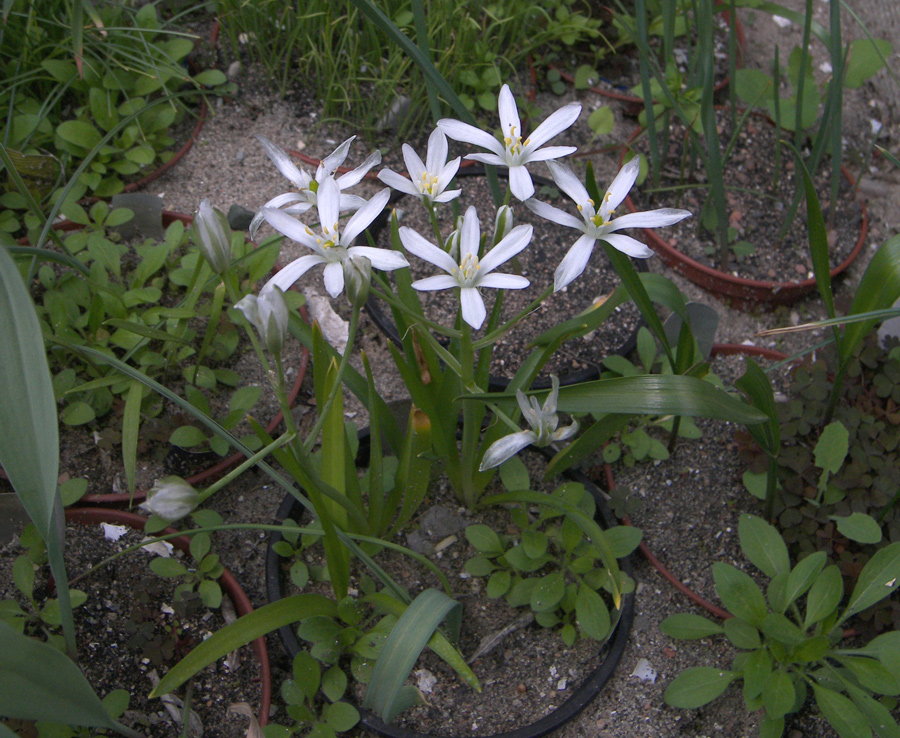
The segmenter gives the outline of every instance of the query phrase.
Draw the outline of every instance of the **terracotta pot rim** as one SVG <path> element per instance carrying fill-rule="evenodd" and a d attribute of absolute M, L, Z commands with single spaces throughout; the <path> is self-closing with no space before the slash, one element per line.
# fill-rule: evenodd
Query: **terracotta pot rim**
<path fill-rule="evenodd" d="M 86 525 L 110 522 L 127 525 L 137 531 L 142 531 L 147 518 L 132 512 L 98 507 L 81 508 L 75 507 L 65 509 L 66 521 Z M 264 637 L 259 637 L 252 642 L 253 649 L 260 666 L 260 674 L 261 694 L 258 721 L 261 726 L 267 724 L 271 705 L 272 685 L 269 655 Z M 253 611 L 251 602 L 232 573 L 225 567 L 219 581 L 225 591 L 231 599 L 240 617 Z M 190 551 L 190 538 L 183 536 L 167 539 L 173 546 L 186 553 Z M 173 528 L 166 528 L 161 534 L 177 533 Z"/>

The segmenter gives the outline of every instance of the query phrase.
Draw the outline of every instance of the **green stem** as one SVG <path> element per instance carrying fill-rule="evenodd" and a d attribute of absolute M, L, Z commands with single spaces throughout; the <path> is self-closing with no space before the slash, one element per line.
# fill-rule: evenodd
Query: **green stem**
<path fill-rule="evenodd" d="M 338 393 L 343 391 L 342 378 L 347 367 L 359 324 L 360 307 L 354 305 L 348 331 L 348 340 L 339 364 L 335 383 L 323 407 L 319 409 L 317 420 L 307 437 L 303 445 L 305 454 L 311 452 L 314 445 Z"/>
<path fill-rule="evenodd" d="M 238 477 L 248 469 L 264 458 L 270 453 L 287 444 L 296 437 L 296 430 L 294 429 L 286 432 L 276 440 L 247 459 L 237 467 L 210 486 L 203 491 L 199 493 L 199 502 L 202 503 L 220 489 L 225 486 Z"/>
<path fill-rule="evenodd" d="M 475 459 L 484 411 L 483 406 L 475 402 L 463 402 L 463 426 L 460 456 L 460 475 L 458 493 L 466 506 L 472 508 L 476 502 L 477 492 L 474 482 L 474 475 L 476 470 Z M 461 383 L 464 394 L 471 392 L 475 381 L 475 351 L 473 346 L 471 326 L 464 322 L 460 346 L 460 355 Z"/>
<path fill-rule="evenodd" d="M 554 290 L 551 284 L 536 298 L 527 306 L 517 314 L 508 320 L 502 325 L 473 343 L 473 349 L 479 350 L 493 344 L 514 327 L 529 314 L 538 308 Z"/>

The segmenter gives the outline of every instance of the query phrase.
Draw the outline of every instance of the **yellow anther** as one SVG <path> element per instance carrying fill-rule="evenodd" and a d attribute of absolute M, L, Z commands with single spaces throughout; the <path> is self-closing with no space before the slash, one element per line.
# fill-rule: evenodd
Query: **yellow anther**
<path fill-rule="evenodd" d="M 577 205 L 577 210 L 579 211 L 583 211 L 583 206 L 580 204 Z"/>
<path fill-rule="evenodd" d="M 587 202 L 593 207 L 595 206 L 595 204 L 593 200 L 589 198 Z"/>

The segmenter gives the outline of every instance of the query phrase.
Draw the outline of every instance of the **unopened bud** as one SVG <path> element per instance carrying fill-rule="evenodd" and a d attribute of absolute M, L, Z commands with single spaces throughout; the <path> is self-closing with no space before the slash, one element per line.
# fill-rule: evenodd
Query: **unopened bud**
<path fill-rule="evenodd" d="M 194 220 L 194 240 L 206 260 L 217 274 L 221 275 L 230 268 L 231 258 L 231 232 L 224 214 L 212 207 L 208 199 L 204 199 Z"/>
<path fill-rule="evenodd" d="M 289 312 L 281 289 L 275 285 L 267 289 L 263 289 L 259 296 L 247 295 L 234 305 L 256 329 L 267 350 L 274 355 L 280 355 L 284 345 L 288 328 Z"/>
<path fill-rule="evenodd" d="M 148 493 L 146 499 L 139 507 L 143 510 L 159 517 L 170 523 L 179 520 L 192 512 L 198 505 L 200 501 L 198 492 L 182 478 L 175 476 L 171 476 L 158 481 Z"/>
<path fill-rule="evenodd" d="M 459 261 L 459 247 L 460 237 L 463 221 L 463 216 L 459 216 L 456 221 L 456 226 L 454 231 L 450 233 L 445 242 L 445 247 L 451 257 L 458 263 Z"/>
<path fill-rule="evenodd" d="M 369 259 L 365 257 L 347 258 L 343 263 L 345 286 L 348 298 L 352 306 L 360 309 L 366 302 L 370 291 L 372 267 Z"/>
<path fill-rule="evenodd" d="M 503 205 L 498 209 L 495 220 L 494 235 L 494 239 L 493 244 L 495 245 L 505 237 L 509 233 L 513 226 L 514 222 L 512 209 L 507 205 Z"/>

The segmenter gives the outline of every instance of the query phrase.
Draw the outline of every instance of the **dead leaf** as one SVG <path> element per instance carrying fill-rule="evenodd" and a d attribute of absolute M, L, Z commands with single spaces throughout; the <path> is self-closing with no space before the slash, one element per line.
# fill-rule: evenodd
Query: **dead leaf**
<path fill-rule="evenodd" d="M 243 715 L 249 718 L 250 722 L 245 738 L 263 738 L 263 732 L 251 707 L 248 703 L 244 702 L 230 704 L 227 711 Z"/>

